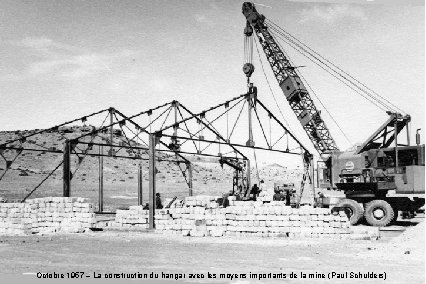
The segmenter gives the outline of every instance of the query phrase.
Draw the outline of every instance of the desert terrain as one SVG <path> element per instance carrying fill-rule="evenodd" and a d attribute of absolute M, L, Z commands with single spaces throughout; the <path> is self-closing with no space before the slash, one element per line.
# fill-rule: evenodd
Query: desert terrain
<path fill-rule="evenodd" d="M 93 280 L 95 275 L 146 273 L 163 274 L 186 274 L 180 281 L 234 283 L 273 283 L 277 282 L 314 283 L 376 283 L 385 281 L 381 279 L 336 278 L 340 275 L 360 275 L 386 274 L 386 283 L 424 283 L 424 214 L 412 221 L 401 221 L 396 225 L 384 230 L 380 240 L 342 240 L 271 238 L 201 238 L 163 235 L 147 231 L 129 231 L 108 229 L 81 234 L 66 234 L 0 237 L 0 249 L 2 256 L 0 260 L 0 274 L 3 279 L 29 279 L 36 281 L 38 272 L 46 275 L 63 274 L 75 272 L 83 273 L 85 281 Z M 0 182 L 1 197 L 10 201 L 23 199 L 61 160 L 63 155 L 44 152 L 23 151 Z M 137 204 L 137 182 L 138 160 L 106 157 L 104 161 L 104 210 L 113 212 L 117 209 Z M 206 159 L 200 160 L 194 159 L 194 195 L 219 195 L 232 188 L 232 170 Z M 98 157 L 86 157 L 73 177 L 71 195 L 87 198 L 97 206 L 98 190 Z M 188 196 L 188 187 L 177 165 L 160 161 L 157 165 L 157 189 L 164 198 Z M 302 172 L 298 169 L 289 169 L 282 165 L 276 163 L 263 165 L 259 169 L 259 177 L 265 181 L 265 190 L 272 190 L 274 182 L 299 182 Z M 60 168 L 34 192 L 31 198 L 62 195 L 62 173 Z M 49 148 L 54 147 L 60 148 L 63 141 L 63 133 L 49 132 L 32 138 L 36 144 Z M 146 203 L 148 192 L 148 166 L 146 161 L 142 161 L 143 175 L 143 198 Z M 269 273 L 286 275 L 287 279 L 249 279 L 253 273 L 267 277 Z M 225 278 L 219 279 L 199 278 L 189 279 L 190 272 L 206 278 L 209 274 L 225 274 Z M 0 143 L 16 137 L 16 132 L 1 132 Z M 7 158 L 11 158 L 14 152 L 6 150 L 2 154 Z M 257 171 L 252 168 L 252 180 L 257 181 Z M 236 278 L 235 274 L 245 274 L 247 278 Z M 169 282 L 177 282 L 174 278 L 163 279 Z M 292 272 L 299 278 L 289 278 Z M 5 169 L 5 163 L 0 163 L 1 170 Z M 78 129 L 70 135 L 79 135 Z M 302 275 L 308 275 L 305 280 Z M 329 275 L 334 275 L 330 281 Z"/>

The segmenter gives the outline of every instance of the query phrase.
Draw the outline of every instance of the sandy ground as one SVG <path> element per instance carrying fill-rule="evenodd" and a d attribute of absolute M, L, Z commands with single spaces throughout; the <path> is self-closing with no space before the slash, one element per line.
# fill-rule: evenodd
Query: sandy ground
<path fill-rule="evenodd" d="M 84 272 L 85 280 L 93 280 L 94 275 L 109 273 L 157 273 L 161 279 L 161 273 L 185 273 L 185 281 L 202 282 L 249 283 L 272 283 L 279 282 L 312 283 L 330 283 L 329 279 L 318 278 L 321 274 L 327 278 L 332 272 L 343 274 L 348 271 L 348 278 L 351 273 L 367 273 L 386 274 L 386 279 L 333 278 L 332 283 L 424 283 L 425 279 L 424 223 L 408 229 L 404 234 L 390 240 L 378 241 L 362 241 L 314 239 L 296 240 L 282 238 L 278 239 L 246 238 L 194 238 L 143 232 L 116 232 L 110 231 L 73 235 L 30 236 L 20 237 L 0 237 L 0 277 L 23 277 L 34 280 L 37 272 L 48 273 L 63 273 L 65 277 L 67 272 Z M 286 279 L 264 279 L 260 280 L 248 279 L 251 273 L 286 273 Z M 221 272 L 227 274 L 225 279 L 206 279 L 209 273 L 219 277 Z M 205 279 L 189 279 L 189 273 L 196 273 L 204 275 Z M 315 279 L 302 279 L 301 273 L 314 275 Z M 236 279 L 234 274 L 246 274 L 246 279 Z M 292 272 L 297 275 L 298 279 L 288 279 Z"/>

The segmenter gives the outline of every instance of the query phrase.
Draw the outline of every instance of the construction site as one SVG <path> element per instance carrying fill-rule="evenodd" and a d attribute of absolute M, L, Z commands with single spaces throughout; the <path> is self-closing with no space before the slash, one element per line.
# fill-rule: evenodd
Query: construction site
<path fill-rule="evenodd" d="M 130 102 L 135 112 L 122 111 L 122 105 L 89 104 L 87 113 L 75 116 L 65 109 L 68 121 L 46 120 L 49 126 L 30 130 L 5 130 L 0 132 L 0 247 L 3 254 L 1 275 L 8 279 L 121 279 L 235 283 L 269 282 L 336 283 L 373 283 L 385 281 L 392 283 L 421 283 L 425 281 L 424 261 L 425 145 L 421 127 L 416 107 L 424 103 L 424 95 L 419 94 L 419 102 L 404 105 L 376 92 L 361 80 L 330 60 L 327 52 L 320 53 L 272 20 L 267 13 L 275 14 L 268 5 L 248 2 L 226 4 L 212 1 L 208 6 L 214 11 L 230 9 L 241 24 L 235 37 L 243 38 L 240 50 L 231 48 L 227 56 L 245 59 L 239 68 L 242 92 L 231 94 L 219 85 L 204 98 L 174 96 L 168 101 L 145 93 L 140 100 L 150 101 L 149 107 Z M 310 65 L 325 73 L 339 96 L 333 98 L 341 115 L 334 116 L 326 103 L 327 94 L 311 89 L 312 72 L 303 73 Z M 36 48 L 48 55 L 48 45 L 44 39 L 35 43 Z M 343 9 L 340 3 L 327 3 L 326 9 Z M 343 118 L 350 121 L 357 133 L 339 121 Z M 290 56 L 291 51 L 303 58 L 302 65 Z M 358 99 L 356 105 L 344 95 L 345 91 Z M 54 48 L 71 50 L 70 46 L 55 44 Z M 202 16 L 196 16 L 197 23 L 208 23 Z M 304 3 L 301 17 L 311 7 Z M 214 28 L 207 24 L 202 28 L 205 33 Z M 369 9 L 355 4 L 350 9 Z M 369 116 L 361 110 L 374 111 L 375 115 Z M 215 74 L 210 74 L 205 80 L 214 80 Z M 209 46 L 209 52 L 213 54 L 216 47 Z M 294 8 L 290 2 L 281 7 Z M 184 37 L 197 37 L 186 32 Z M 102 66 L 113 72 L 103 61 Z M 54 64 L 63 64 L 58 58 Z"/>

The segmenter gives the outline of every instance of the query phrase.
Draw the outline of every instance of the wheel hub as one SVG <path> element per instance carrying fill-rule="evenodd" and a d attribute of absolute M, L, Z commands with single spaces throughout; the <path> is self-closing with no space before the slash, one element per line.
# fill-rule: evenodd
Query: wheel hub
<path fill-rule="evenodd" d="M 378 208 L 374 210 L 373 213 L 374 218 L 378 219 L 378 220 L 382 219 L 385 215 L 385 213 L 382 209 Z"/>
<path fill-rule="evenodd" d="M 351 217 L 355 214 L 354 213 L 352 209 L 348 207 L 346 207 L 345 210 L 346 215 L 350 218 Z"/>

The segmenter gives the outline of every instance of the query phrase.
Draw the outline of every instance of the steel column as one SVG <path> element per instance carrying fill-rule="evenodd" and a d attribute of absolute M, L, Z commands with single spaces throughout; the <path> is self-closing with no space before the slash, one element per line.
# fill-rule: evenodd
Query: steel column
<path fill-rule="evenodd" d="M 315 188 L 315 184 L 314 180 L 315 176 L 314 177 L 315 173 L 314 160 L 312 156 L 310 163 L 311 170 L 310 173 L 310 189 L 312 193 L 312 199 L 311 203 L 312 205 L 315 204 L 315 193 L 316 195 Z"/>
<path fill-rule="evenodd" d="M 63 165 L 63 196 L 66 197 L 70 197 L 71 185 L 71 172 L 70 170 L 71 166 L 70 155 L 71 149 L 69 140 L 66 140 L 64 144 Z"/>
<path fill-rule="evenodd" d="M 398 125 L 398 119 L 396 116 L 394 128 L 394 132 L 395 150 L 395 173 L 398 173 L 398 140 L 397 142 L 398 133 L 397 129 Z"/>
<path fill-rule="evenodd" d="M 411 141 L 410 140 L 410 133 L 409 126 L 410 128 L 410 123 L 408 122 L 406 126 L 407 142 L 407 146 L 410 146 L 411 142 L 410 144 Z"/>
<path fill-rule="evenodd" d="M 155 213 L 156 203 L 156 196 L 155 198 L 156 190 L 156 176 L 155 159 L 155 155 L 156 137 L 154 134 L 150 134 L 149 137 L 149 229 L 155 229 L 154 217 Z"/>
<path fill-rule="evenodd" d="M 142 184 L 143 180 L 142 169 L 142 162 L 140 162 L 138 170 L 138 205 L 143 205 L 143 188 Z"/>
<path fill-rule="evenodd" d="M 251 176 L 250 161 L 251 160 L 247 159 L 246 164 L 247 169 L 246 170 L 246 181 L 247 191 L 246 196 L 250 196 L 251 186 Z"/>
<path fill-rule="evenodd" d="M 110 134 L 110 145 L 111 143 L 110 152 L 110 156 L 113 156 L 114 152 L 113 145 L 112 147 L 113 143 L 113 120 L 114 112 L 114 108 L 110 108 L 109 110 L 110 122 L 110 130 L 109 128 Z"/>
<path fill-rule="evenodd" d="M 103 183 L 103 146 L 100 146 L 99 149 L 99 195 L 98 206 L 98 210 L 99 212 L 103 212 L 103 188 L 104 190 Z"/>
<path fill-rule="evenodd" d="M 253 104 L 252 95 L 251 93 L 248 97 L 247 102 L 248 100 L 248 122 L 249 132 L 249 136 L 248 140 L 246 144 L 248 146 L 254 146 L 253 136 L 252 125 L 252 111 L 253 107 L 252 102 Z"/>
<path fill-rule="evenodd" d="M 178 121 L 178 103 L 177 101 L 173 101 L 173 105 L 172 103 L 174 110 L 174 123 L 176 124 Z M 177 127 L 174 127 L 174 132 L 173 136 L 177 136 Z"/>
<path fill-rule="evenodd" d="M 192 163 L 188 163 L 190 164 L 187 164 L 188 174 L 188 180 L 189 192 L 189 196 L 193 196 L 193 167 Z"/>

